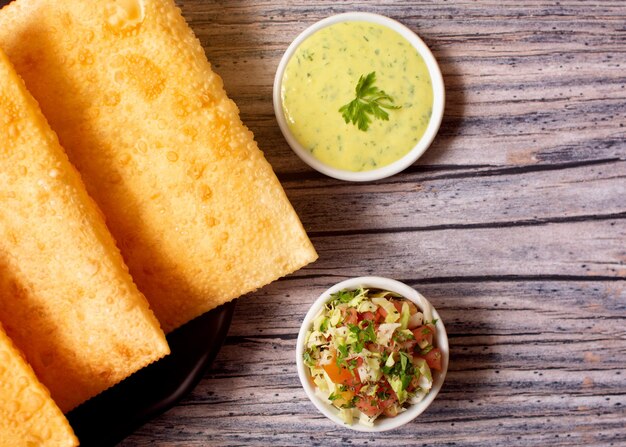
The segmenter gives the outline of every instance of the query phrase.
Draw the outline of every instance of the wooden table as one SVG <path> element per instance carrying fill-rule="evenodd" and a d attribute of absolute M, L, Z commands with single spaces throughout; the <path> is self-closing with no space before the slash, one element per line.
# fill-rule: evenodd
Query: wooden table
<path fill-rule="evenodd" d="M 187 0 L 178 2 L 217 71 L 282 182 L 321 257 L 315 264 L 239 300 L 228 338 L 212 368 L 195 390 L 174 408 L 143 427 L 120 445 L 245 445 L 284 446 L 307 445 L 552 445 L 626 445 L 626 20 L 626 2 L 526 1 L 449 1 L 445 2 L 229 1 Z M 311 170 L 290 151 L 276 124 L 271 101 L 273 77 L 280 57 L 293 38 L 307 26 L 328 15 L 355 10 L 375 12 L 400 20 L 420 35 L 438 58 L 447 90 L 446 116 L 434 144 L 414 166 L 386 180 L 363 184 L 335 181 Z M 308 401 L 296 374 L 294 347 L 300 323 L 311 302 L 327 287 L 345 278 L 370 274 L 393 277 L 419 289 L 439 309 L 450 336 L 450 370 L 440 395 L 421 417 L 399 430 L 375 435 L 361 434 L 333 425 Z"/>

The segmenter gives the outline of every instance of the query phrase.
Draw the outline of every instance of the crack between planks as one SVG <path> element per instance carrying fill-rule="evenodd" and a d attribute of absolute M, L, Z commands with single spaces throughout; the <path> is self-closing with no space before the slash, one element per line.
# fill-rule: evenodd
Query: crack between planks
<path fill-rule="evenodd" d="M 589 342 L 608 341 L 614 341 L 614 338 L 598 337 L 582 340 L 565 340 L 560 338 L 556 338 L 547 340 L 535 340 L 531 341 L 525 340 L 519 341 L 511 340 L 504 342 L 494 341 L 487 344 L 483 343 L 479 344 L 469 344 L 457 345 L 460 347 L 469 348 L 489 346 L 514 345 L 525 345 L 530 344 L 537 345 L 552 344 L 556 343 L 563 344 L 580 344 Z M 228 336 L 225 340 L 224 345 L 236 345 L 247 342 L 252 343 L 265 343 L 269 340 L 284 341 L 292 341 L 297 340 L 297 334 L 292 333 L 264 335 L 266 334 L 253 335 L 238 335 Z M 507 332 L 483 332 L 479 333 L 463 334 L 448 333 L 448 339 L 468 339 L 480 337 L 512 337 L 533 336 L 546 335 L 546 332 L 507 333 Z M 567 331 L 561 332 L 549 332 L 549 334 L 558 335 L 569 335 Z"/>
<path fill-rule="evenodd" d="M 471 169 L 495 168 L 498 166 L 486 164 L 479 164 L 475 165 L 441 165 L 419 166 L 410 166 L 402 172 L 406 174 L 411 173 L 446 172 L 447 171 L 461 171 Z M 320 173 L 316 172 L 292 173 L 281 173 L 277 172 L 276 174 L 281 183 L 294 181 L 299 182 L 309 180 L 323 180 L 336 181 Z M 305 187 L 299 187 L 285 188 L 290 190 L 299 189 L 304 189 L 313 188 L 304 186 Z M 374 183 L 376 182 L 363 182 L 363 184 Z"/>
<path fill-rule="evenodd" d="M 543 366 L 539 368 L 524 368 L 521 366 L 514 366 L 514 365 L 503 367 L 501 364 L 499 367 L 495 366 L 491 367 L 481 367 L 457 369 L 448 369 L 448 374 L 452 373 L 480 372 L 487 371 L 514 372 L 527 372 L 542 373 L 546 371 L 558 371 L 575 373 L 582 372 L 620 372 L 624 369 L 619 366 L 612 368 L 608 366 L 601 368 L 594 368 L 586 367 L 578 369 L 566 366 Z M 456 360 L 453 364 L 458 364 L 460 360 Z M 561 382 L 566 383 L 563 379 Z"/>
<path fill-rule="evenodd" d="M 471 283 L 494 282 L 538 282 L 542 281 L 553 282 L 576 281 L 583 282 L 589 282 L 596 281 L 600 282 L 607 281 L 626 281 L 626 278 L 602 275 L 488 275 L 484 276 L 469 276 L 447 277 L 437 277 L 417 279 L 402 279 L 399 281 L 420 284 L 432 284 L 461 283 L 467 282 Z"/>
<path fill-rule="evenodd" d="M 483 421 L 490 421 L 503 420 L 507 421 L 512 420 L 544 420 L 551 415 L 543 414 L 526 414 L 520 415 L 504 414 L 506 415 L 492 416 L 488 416 L 482 415 L 478 417 L 474 416 L 470 417 L 435 419 L 431 420 L 430 423 L 451 423 L 449 422 L 458 423 L 469 422 L 474 423 L 478 420 Z M 580 411 L 582 412 L 570 414 L 574 417 L 580 416 L 578 417 L 588 417 L 589 411 Z M 606 407 L 600 407 L 592 409 L 595 411 L 608 409 Z M 555 411 L 561 409 L 558 407 L 549 407 L 549 410 Z M 551 416 L 562 416 L 558 413 L 555 413 Z M 524 424 L 524 430 L 527 430 L 526 424 Z M 543 427 L 544 423 L 541 424 Z M 619 424 L 618 420 L 617 424 Z M 616 424 L 616 422 L 612 423 Z"/>
<path fill-rule="evenodd" d="M 318 238 L 378 234 L 388 234 L 418 232 L 456 230 L 505 228 L 516 227 L 540 226 L 552 224 L 585 222 L 590 221 L 602 221 L 626 218 L 626 211 L 623 212 L 600 215 L 596 214 L 573 216 L 544 218 L 538 219 L 526 219 L 510 221 L 461 224 L 446 224 L 415 227 L 403 227 L 376 229 L 314 231 L 308 232 L 309 237 L 313 239 Z"/>
<path fill-rule="evenodd" d="M 589 282 L 626 281 L 626 278 L 613 276 L 597 275 L 555 275 L 495 275 L 473 276 L 459 276 L 439 277 L 421 278 L 417 279 L 413 278 L 398 278 L 399 281 L 409 284 L 445 284 L 468 283 L 484 283 L 493 282 L 497 283 L 506 282 Z M 291 281 L 298 280 L 335 278 L 344 279 L 353 277 L 349 275 L 323 274 L 310 274 L 308 275 L 288 276 L 280 279 L 280 281 Z"/>
<path fill-rule="evenodd" d="M 272 340 L 272 339 L 284 341 L 291 341 L 297 339 L 297 334 L 288 333 L 290 334 L 265 334 L 245 336 L 228 336 L 225 340 L 224 344 L 238 344 L 242 342 L 254 342 L 264 340 Z"/>
<path fill-rule="evenodd" d="M 457 349 L 462 347 L 463 351 L 457 353 L 457 355 L 462 355 L 470 349 L 479 348 L 505 346 L 540 346 L 565 345 L 582 345 L 590 343 L 602 342 L 616 342 L 615 338 L 598 338 L 581 341 L 575 340 L 570 340 L 562 338 L 552 338 L 539 340 L 534 339 L 530 340 L 526 339 L 519 340 L 497 341 L 492 341 L 481 343 L 465 343 L 456 345 Z M 479 334 L 474 334 L 474 338 L 498 338 L 506 337 L 506 334 L 481 333 Z M 595 351 L 609 351 L 611 348 L 596 348 Z M 567 335 L 571 336 L 572 333 L 564 332 L 561 334 L 565 336 Z M 448 334 L 448 338 L 456 339 Z"/>
<path fill-rule="evenodd" d="M 608 164 L 625 160 L 619 157 L 613 157 L 611 158 L 563 163 L 540 164 L 508 167 L 500 167 L 488 164 L 468 165 L 442 165 L 420 166 L 412 166 L 403 171 L 403 174 L 426 174 L 431 172 L 464 171 L 460 173 L 451 173 L 429 177 L 421 181 L 422 182 L 437 180 L 455 179 L 509 175 L 517 175 L 536 172 L 547 171 L 556 171 L 596 165 Z M 296 182 L 300 182 L 308 180 L 320 180 L 325 179 L 335 182 L 319 172 L 308 172 L 306 173 L 276 173 L 281 183 Z M 285 190 L 308 189 L 314 189 L 318 186 L 298 186 L 290 187 L 286 186 Z M 386 184 L 395 184 L 397 183 L 406 184 L 406 181 L 388 181 L 382 180 Z M 486 169 L 479 171 L 467 171 L 472 169 Z M 363 184 L 372 184 L 376 182 L 363 182 Z M 420 182 L 418 178 L 415 182 Z"/>

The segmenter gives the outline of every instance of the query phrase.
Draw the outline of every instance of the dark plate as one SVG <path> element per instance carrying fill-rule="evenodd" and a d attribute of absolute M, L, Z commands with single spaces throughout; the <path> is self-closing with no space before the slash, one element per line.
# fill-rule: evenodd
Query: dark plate
<path fill-rule="evenodd" d="M 82 446 L 114 446 L 146 422 L 170 408 L 196 386 L 216 356 L 228 332 L 234 309 L 234 302 L 229 302 L 197 318 L 177 329 L 167 336 L 171 351 L 170 355 L 155 363 L 139 371 L 120 383 L 71 411 L 67 416 Z"/>

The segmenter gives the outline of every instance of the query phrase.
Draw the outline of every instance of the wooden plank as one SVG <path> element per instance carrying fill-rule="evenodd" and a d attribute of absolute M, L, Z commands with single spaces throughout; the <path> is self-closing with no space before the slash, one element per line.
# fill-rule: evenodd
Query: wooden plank
<path fill-rule="evenodd" d="M 182 9 L 233 99 L 277 172 L 321 257 L 310 267 L 238 300 L 229 336 L 210 373 L 182 403 L 136 432 L 120 445 L 278 445 L 433 445 L 440 446 L 581 445 L 606 446 L 626 445 L 626 392 L 623 366 L 626 361 L 626 142 L 625 117 L 626 9 L 621 1 L 578 2 L 573 0 L 506 3 L 494 0 L 338 2 L 315 0 L 298 2 L 181 0 Z M 420 34 L 439 60 L 448 92 L 444 120 L 434 144 L 415 165 L 390 179 L 364 184 L 343 183 L 315 173 L 292 153 L 277 127 L 272 108 L 272 84 L 277 63 L 293 38 L 310 24 L 331 14 L 357 9 L 393 16 Z M 303 393 L 295 369 L 294 348 L 300 323 L 313 300 L 329 286 L 348 277 L 370 274 L 389 276 L 409 283 L 429 298 L 441 314 L 450 336 L 451 360 L 449 376 L 438 399 L 417 421 L 393 432 L 371 435 L 341 429 L 319 414 Z"/>
<path fill-rule="evenodd" d="M 405 174 L 402 178 L 393 177 L 371 184 L 351 184 L 326 178 L 305 181 L 296 179 L 283 182 L 287 193 L 308 231 L 316 233 L 359 231 L 374 229 L 427 229 L 431 227 L 452 226 L 466 227 L 526 224 L 620 215 L 626 212 L 626 162 L 607 162 L 564 169 L 555 166 L 550 169 L 540 170 L 477 168 L 446 172 L 437 171 Z"/>
<path fill-rule="evenodd" d="M 611 320 L 612 316 L 626 316 L 626 281 L 587 281 L 583 279 L 566 281 L 562 279 L 546 280 L 531 279 L 513 282 L 504 278 L 495 278 L 491 281 L 465 281 L 461 278 L 453 282 L 427 278 L 411 279 L 396 277 L 419 290 L 440 311 L 451 335 L 454 327 L 466 336 L 479 336 L 484 328 L 478 319 L 465 321 L 466 312 L 485 314 L 485 318 L 502 327 L 497 331 L 498 335 L 506 335 L 504 328 L 522 323 L 535 332 L 540 332 L 547 327 L 553 327 L 548 318 L 564 318 L 565 313 L 574 317 L 577 312 L 595 316 L 591 320 L 569 321 L 576 325 L 576 331 L 581 334 L 596 327 L 601 330 L 604 319 Z M 295 338 L 305 313 L 312 302 L 326 289 L 343 278 L 320 277 L 308 278 L 291 277 L 272 284 L 239 300 L 228 337 L 240 338 L 261 336 L 279 338 Z M 615 337 L 624 339 L 626 328 L 611 327 L 607 331 L 616 330 Z M 537 308 L 543 316 L 540 321 L 534 314 Z"/>
<path fill-rule="evenodd" d="M 318 0 L 299 4 L 230 2 L 226 5 L 212 2 L 184 2 L 183 10 L 217 70 L 224 78 L 226 87 L 241 109 L 243 119 L 255 133 L 269 160 L 279 173 L 314 173 L 290 151 L 275 123 L 271 99 L 271 86 L 278 61 L 293 38 L 308 25 L 334 12 L 361 10 L 382 13 L 398 19 L 420 34 L 431 47 L 441 66 L 447 90 L 446 112 L 438 138 L 416 166 L 445 165 L 504 165 L 565 163 L 626 157 L 623 105 L 626 98 L 623 73 L 626 37 L 620 31 L 626 15 L 618 3 L 587 4 L 579 2 L 562 2 L 558 5 L 545 2 L 525 2 L 523 7 L 502 7 L 499 2 L 482 2 L 480 7 L 463 1 L 440 4 L 396 2 L 335 4 Z"/>
<path fill-rule="evenodd" d="M 478 228 L 471 231 L 456 229 L 367 233 L 356 233 L 343 236 L 331 235 L 314 237 L 313 242 L 321 257 L 317 262 L 299 271 L 296 275 L 324 275 L 330 277 L 344 277 L 374 275 L 408 279 L 421 278 L 457 278 L 470 277 L 487 279 L 492 276 L 562 275 L 588 277 L 626 277 L 626 226 L 623 219 L 612 219 L 604 221 L 589 221 L 577 223 L 551 223 L 538 225 L 497 228 Z"/>
<path fill-rule="evenodd" d="M 618 359 L 623 353 L 624 330 L 626 318 L 626 288 L 624 283 L 575 281 L 543 281 L 467 283 L 425 283 L 416 285 L 439 309 L 447 327 L 451 348 L 450 372 L 441 394 L 430 409 L 415 422 L 402 429 L 374 436 L 343 431 L 318 414 L 301 389 L 294 367 L 294 316 L 302 318 L 310 302 L 322 289 L 311 285 L 309 278 L 274 283 L 258 295 L 241 299 L 230 335 L 210 374 L 182 404 L 135 434 L 125 445 L 143 445 L 163 437 L 174 444 L 202 445 L 200 439 L 211 439 L 211 445 L 251 444 L 310 445 L 379 444 L 414 445 L 416 430 L 431 445 L 502 445 L 513 440 L 516 444 L 539 445 L 549 441 L 558 445 L 574 445 L 584 441 L 593 445 L 608 445 L 623 438 L 623 420 L 626 402 L 623 385 L 623 365 Z M 587 334 L 586 340 L 571 343 L 582 333 Z"/>

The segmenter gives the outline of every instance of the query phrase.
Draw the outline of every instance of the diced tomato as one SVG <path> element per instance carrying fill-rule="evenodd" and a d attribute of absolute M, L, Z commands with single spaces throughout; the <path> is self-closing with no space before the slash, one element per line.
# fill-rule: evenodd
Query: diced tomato
<path fill-rule="evenodd" d="M 442 359 L 442 355 L 439 348 L 434 348 L 423 356 L 427 363 L 430 368 L 439 371 L 442 369 L 441 363 Z"/>
<path fill-rule="evenodd" d="M 397 403 L 397 398 L 393 391 L 389 390 L 387 399 L 381 400 L 375 396 L 365 396 L 358 400 L 356 404 L 357 408 L 368 416 L 373 416 L 385 411 L 385 414 L 392 417 L 397 415 L 397 408 L 395 404 Z"/>
<path fill-rule="evenodd" d="M 395 343 L 394 346 L 394 351 L 397 349 L 395 349 L 397 346 L 398 350 L 402 350 L 409 351 L 414 348 L 414 347 L 417 343 L 415 340 L 411 339 L 399 343 Z"/>
<path fill-rule="evenodd" d="M 395 394 L 396 393 L 391 393 L 388 398 L 379 402 L 379 408 L 385 410 L 390 407 L 395 406 L 393 405 L 397 402 L 397 398 Z"/>
<path fill-rule="evenodd" d="M 397 415 L 397 407 L 396 405 L 398 401 L 397 396 L 387 381 L 383 379 L 379 384 L 379 389 L 375 396 L 362 396 L 357 400 L 356 405 L 359 410 L 368 416 L 374 416 L 384 412 L 389 416 L 393 416 Z"/>
<path fill-rule="evenodd" d="M 391 302 L 393 303 L 395 307 L 399 314 L 400 313 L 402 312 L 402 302 L 394 300 Z"/>
<path fill-rule="evenodd" d="M 362 397 L 358 399 L 355 405 L 360 411 L 370 417 L 377 415 L 381 412 L 381 410 L 378 405 L 379 404 L 378 400 L 373 397 Z"/>
<path fill-rule="evenodd" d="M 375 322 L 376 318 L 375 314 L 371 312 L 368 311 L 360 314 L 360 320 L 364 320 L 368 321 Z"/>
<path fill-rule="evenodd" d="M 341 384 L 346 384 L 352 381 L 353 377 L 349 369 L 344 367 L 340 367 L 336 365 L 335 360 L 330 363 L 322 366 L 330 378 L 334 383 Z"/>
<path fill-rule="evenodd" d="M 371 352 L 382 352 L 383 348 L 379 345 L 375 343 L 368 343 L 364 346 Z"/>
<path fill-rule="evenodd" d="M 385 321 L 387 314 L 387 312 L 381 307 L 380 306 L 377 310 L 376 314 L 376 318 L 375 322 L 377 323 L 381 323 Z"/>
<path fill-rule="evenodd" d="M 422 347 L 423 343 L 422 342 L 426 341 L 430 346 L 433 342 L 433 333 L 432 329 L 428 326 L 420 326 L 412 331 L 414 336 L 417 343 Z"/>
<path fill-rule="evenodd" d="M 337 361 L 336 351 L 331 351 L 332 355 L 331 362 L 322 366 L 330 378 L 334 383 L 341 384 L 349 386 L 354 386 L 360 383 L 360 379 L 357 370 L 350 371 L 350 369 L 346 367 L 337 365 Z"/>
<path fill-rule="evenodd" d="M 358 322 L 358 313 L 356 308 L 352 307 L 348 307 L 346 310 L 346 314 L 344 320 L 346 325 L 351 324 L 356 325 Z"/>

